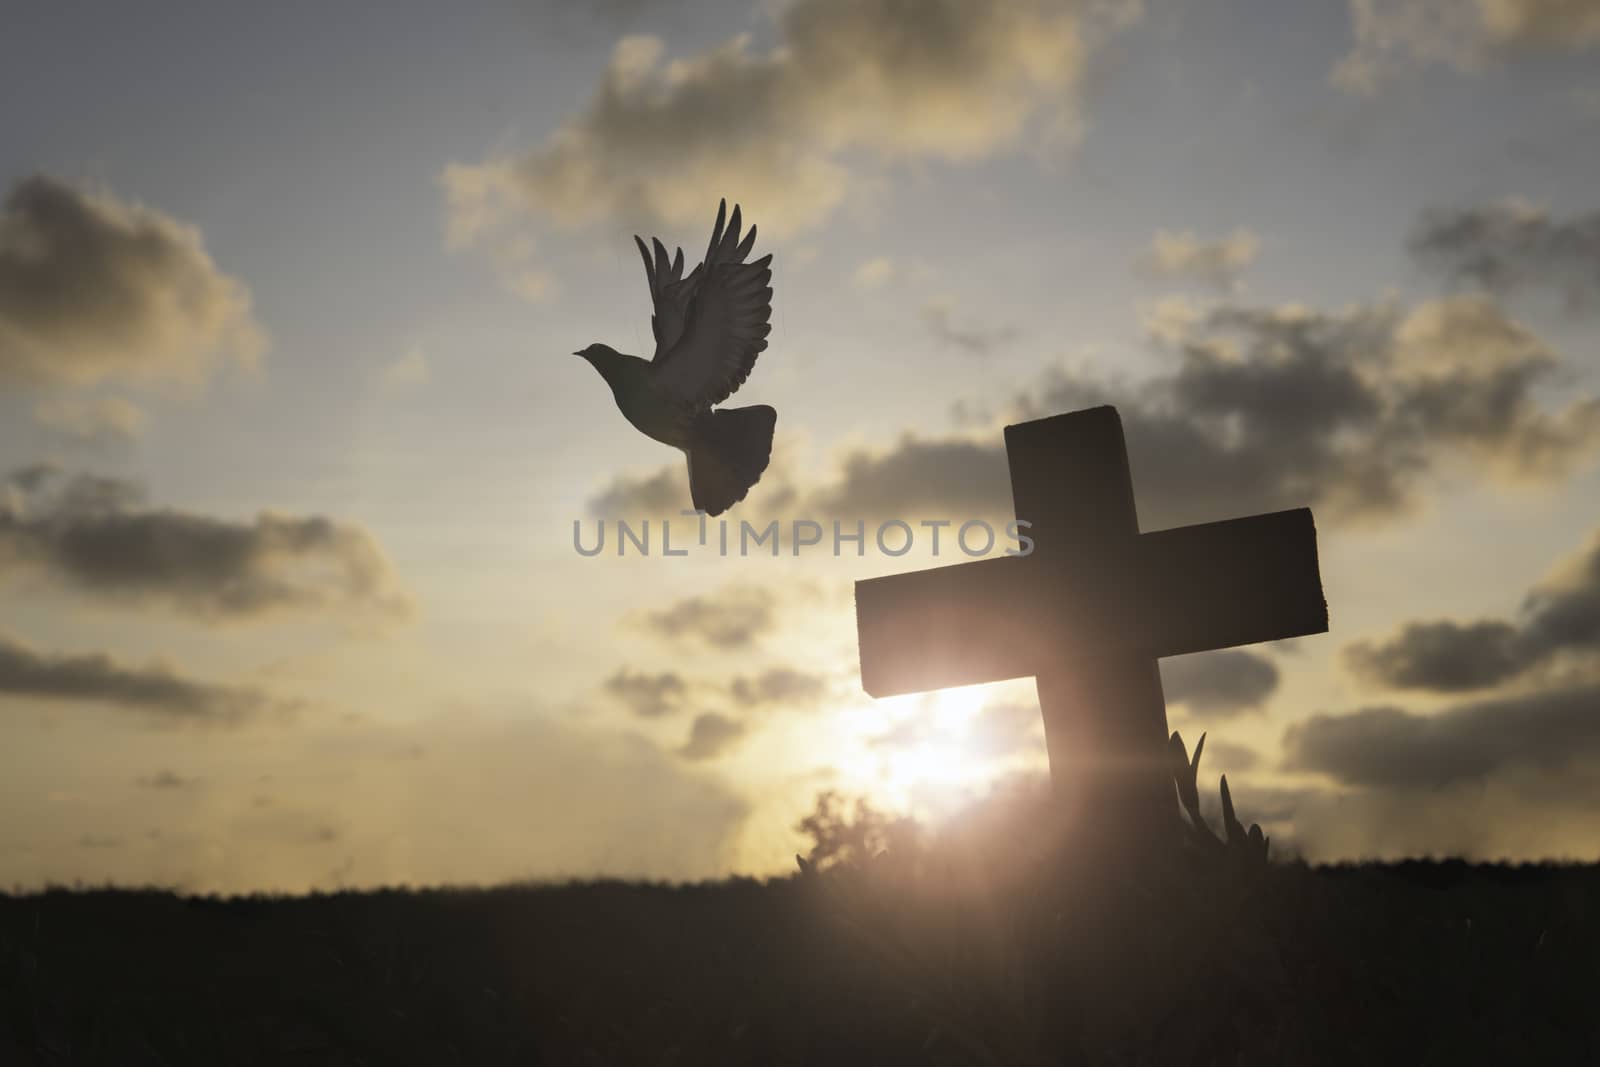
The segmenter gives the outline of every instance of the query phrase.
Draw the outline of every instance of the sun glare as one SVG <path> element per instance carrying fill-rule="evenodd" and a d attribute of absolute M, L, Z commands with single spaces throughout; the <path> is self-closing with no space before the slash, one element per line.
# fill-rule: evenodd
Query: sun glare
<path fill-rule="evenodd" d="M 883 805 L 901 811 L 918 811 L 955 803 L 984 781 L 988 772 L 970 750 L 973 725 L 990 694 L 985 686 L 973 686 L 878 701 L 874 709 L 880 713 L 862 757 L 841 770 L 861 784 L 863 790 Z"/>

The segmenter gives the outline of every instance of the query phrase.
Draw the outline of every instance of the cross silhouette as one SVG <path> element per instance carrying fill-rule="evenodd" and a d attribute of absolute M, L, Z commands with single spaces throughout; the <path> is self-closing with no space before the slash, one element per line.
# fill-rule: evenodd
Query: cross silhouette
<path fill-rule="evenodd" d="M 1166 756 L 1167 724 L 1157 658 L 1327 631 L 1328 619 L 1319 576 L 1313 515 L 1305 508 L 1140 534 L 1120 417 L 1108 405 L 1009 426 L 1005 433 L 1015 512 L 1036 544 L 1031 552 L 856 582 L 856 599 L 861 675 L 865 692 L 880 697 L 1029 676 L 1035 676 L 1055 791 L 1082 835 L 1096 825 L 1121 836 L 1155 840 L 1176 815 L 1175 793 Z"/>

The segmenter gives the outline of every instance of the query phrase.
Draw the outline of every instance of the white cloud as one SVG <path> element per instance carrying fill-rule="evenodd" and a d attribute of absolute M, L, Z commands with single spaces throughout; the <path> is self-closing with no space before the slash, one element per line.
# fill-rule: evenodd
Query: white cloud
<path fill-rule="evenodd" d="M 1048 141 L 1066 142 L 1079 127 L 1080 89 L 1086 58 L 1104 35 L 1136 18 L 1140 5 L 1124 2 L 1079 3 L 1074 0 L 1016 0 L 1003 4 L 926 0 L 911 21 L 899 0 L 793 0 L 777 13 L 777 44 L 759 51 L 743 33 L 695 55 L 671 58 L 658 38 L 634 35 L 620 40 L 587 108 L 562 124 L 533 152 L 447 167 L 443 175 L 452 245 L 482 245 L 501 263 L 528 270 L 533 246 L 520 237 L 518 255 L 506 254 L 503 233 L 527 234 L 530 223 L 568 229 L 604 223 L 636 227 L 703 226 L 710 197 L 736 198 L 769 236 L 782 238 L 820 224 L 860 189 L 873 188 L 895 163 L 919 158 L 969 162 Z"/>

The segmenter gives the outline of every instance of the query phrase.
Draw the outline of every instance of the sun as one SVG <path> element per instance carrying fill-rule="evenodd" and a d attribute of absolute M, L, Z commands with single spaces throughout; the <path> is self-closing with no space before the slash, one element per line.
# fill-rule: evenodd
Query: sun
<path fill-rule="evenodd" d="M 901 811 L 942 805 L 941 801 L 955 802 L 988 778 L 985 768 L 972 755 L 969 741 L 972 728 L 987 699 L 986 686 L 973 686 L 881 701 L 897 741 L 876 747 L 869 765 L 860 768 L 872 777 L 871 791 L 884 802 Z"/>

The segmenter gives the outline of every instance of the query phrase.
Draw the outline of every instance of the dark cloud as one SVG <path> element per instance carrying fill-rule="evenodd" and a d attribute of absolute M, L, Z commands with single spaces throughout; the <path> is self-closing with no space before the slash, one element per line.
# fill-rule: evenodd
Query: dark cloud
<path fill-rule="evenodd" d="M 1600 398 L 1580 394 L 1553 410 L 1535 397 L 1563 370 L 1559 358 L 1487 296 L 1471 295 L 1428 301 L 1409 309 L 1387 302 L 1325 313 L 1295 306 L 1265 308 L 1226 303 L 1204 312 L 1169 306 L 1152 325 L 1152 338 L 1176 364 L 1169 372 L 1134 382 L 1054 367 L 1011 403 L 1008 421 L 1020 421 L 1103 404 L 1116 405 L 1124 427 L 1142 526 L 1149 530 L 1310 505 L 1323 523 L 1376 522 L 1401 518 L 1425 501 L 1424 488 L 1442 474 L 1461 472 L 1512 484 L 1556 480 L 1600 450 Z M 1002 524 L 1012 513 L 1008 468 L 1001 434 L 991 427 L 978 436 L 931 437 L 908 433 L 886 448 L 855 448 L 839 457 L 835 473 L 818 484 L 795 485 L 772 473 L 769 499 L 782 501 L 785 516 L 868 521 L 983 517 Z M 687 488 L 674 490 L 669 510 L 656 491 L 682 481 L 681 463 L 635 483 L 614 485 L 599 497 L 630 515 L 655 505 L 658 514 L 676 514 Z"/>
<path fill-rule="evenodd" d="M 219 271 L 205 250 L 198 230 L 155 211 L 44 174 L 15 183 L 0 206 L 0 383 L 43 386 L 94 384 L 105 380 L 203 382 L 224 357 L 252 364 L 263 346 L 262 334 L 252 319 L 250 293 L 241 283 Z"/>
<path fill-rule="evenodd" d="M 58 469 L 53 463 L 41 462 L 23 466 L 7 472 L 4 479 L 5 484 L 25 493 L 34 492 L 58 473 Z"/>
<path fill-rule="evenodd" d="M 1406 623 L 1394 636 L 1378 642 L 1356 642 L 1345 648 L 1345 664 L 1359 676 L 1392 688 L 1453 692 L 1484 688 L 1506 682 L 1548 663 L 1562 653 L 1592 654 L 1600 650 L 1600 534 L 1595 534 L 1584 550 L 1558 565 L 1551 574 L 1524 598 L 1521 615 L 1516 621 L 1488 619 L 1464 624 L 1448 620 Z"/>
<path fill-rule="evenodd" d="M 1560 362 L 1542 343 L 1482 296 L 1427 302 L 1407 311 L 1386 303 L 1325 314 L 1298 307 L 1264 308 L 1224 305 L 1195 316 L 1172 315 L 1155 326 L 1155 337 L 1178 358 L 1175 372 L 1136 384 L 1107 382 L 1056 369 L 1037 389 L 1018 399 L 1018 414 L 1028 418 L 1108 402 L 1118 406 L 1126 433 L 1143 526 L 1155 528 L 1305 505 L 1315 506 L 1324 523 L 1397 517 L 1419 502 L 1423 479 L 1454 463 L 1508 481 L 1557 478 L 1600 446 L 1600 398 L 1580 397 L 1555 413 L 1535 402 L 1534 388 L 1555 375 Z"/>
<path fill-rule="evenodd" d="M 714 759 L 729 750 L 745 734 L 745 727 L 737 721 L 716 713 L 706 713 L 695 717 L 686 743 L 676 751 L 682 758 L 692 761 L 704 761 Z"/>
<path fill-rule="evenodd" d="M 729 695 L 736 704 L 749 709 L 776 706 L 785 706 L 804 709 L 814 707 L 828 696 L 832 689 L 830 678 L 826 675 L 800 671 L 790 668 L 778 667 L 769 669 L 752 678 L 735 677 L 729 687 Z"/>
<path fill-rule="evenodd" d="M 1319 772 L 1347 785 L 1394 787 L 1434 787 L 1483 779 L 1507 768 L 1522 765 L 1549 769 L 1574 761 L 1592 761 L 1600 756 L 1600 686 L 1590 685 L 1469 704 L 1425 716 L 1394 707 L 1375 707 L 1342 714 L 1320 714 L 1289 728 L 1284 735 L 1285 765 L 1289 769 Z"/>
<path fill-rule="evenodd" d="M 54 700 L 102 703 L 147 713 L 167 722 L 234 724 L 278 706 L 261 691 L 250 688 L 213 685 L 190 679 L 161 664 L 139 667 L 126 666 L 103 654 L 65 655 L 43 653 L 0 635 L 0 697 L 27 697 Z"/>
<path fill-rule="evenodd" d="M 1003 445 L 997 440 L 992 442 L 958 438 L 928 439 L 907 434 L 888 450 L 855 449 L 841 457 L 838 477 L 814 490 L 800 507 L 800 514 L 872 519 L 898 518 L 906 521 L 926 517 L 1005 515 L 1010 513 L 1010 481 Z M 954 536 L 953 531 L 944 530 L 946 540 Z"/>
<path fill-rule="evenodd" d="M 1260 708 L 1279 684 L 1279 673 L 1275 664 L 1261 655 L 1247 651 L 1228 649 L 1167 658 L 1159 661 L 1164 690 L 1169 703 L 1183 703 L 1192 711 L 1210 718 L 1228 716 Z"/>
<path fill-rule="evenodd" d="M 1410 249 L 1420 262 L 1439 271 L 1452 281 L 1473 284 L 1501 294 L 1532 286 L 1547 287 L 1561 294 L 1572 310 L 1593 310 L 1600 298 L 1600 212 L 1560 221 L 1541 210 L 1515 202 L 1477 208 L 1427 212 L 1410 238 Z"/>
<path fill-rule="evenodd" d="M 1553 412 L 1535 402 L 1535 389 L 1555 376 L 1560 365 L 1554 354 L 1486 297 L 1453 297 L 1406 310 L 1386 303 L 1327 314 L 1297 307 L 1259 308 L 1225 304 L 1206 313 L 1166 314 L 1152 336 L 1177 359 L 1174 371 L 1138 382 L 1105 379 L 1056 368 L 1013 402 L 1013 421 L 1111 403 L 1121 412 L 1143 528 L 1152 529 L 1311 505 L 1324 523 L 1397 518 L 1419 503 L 1427 477 L 1453 465 L 1508 482 L 1556 478 L 1600 448 L 1600 398 L 1581 396 Z M 1010 515 L 1009 477 L 1001 435 L 990 430 L 985 438 L 905 436 L 888 449 L 858 449 L 842 456 L 837 477 L 803 494 L 796 513 L 857 518 Z"/>
<path fill-rule="evenodd" d="M 135 783 L 140 787 L 158 790 L 175 790 L 191 788 L 198 783 L 198 779 L 183 777 L 170 770 L 164 770 L 154 775 L 138 778 Z"/>
<path fill-rule="evenodd" d="M 695 596 L 678 601 L 660 611 L 648 613 L 645 617 L 646 626 L 653 632 L 667 638 L 694 638 L 718 649 L 733 650 L 750 647 L 759 638 L 771 632 L 776 623 L 776 597 L 769 589 L 735 585 L 724 589 L 715 595 Z"/>
<path fill-rule="evenodd" d="M 1218 739 L 1208 737 L 1203 755 L 1203 762 L 1211 769 L 1227 773 L 1243 773 L 1255 769 L 1260 763 L 1260 755 L 1253 749 L 1244 745 L 1231 743 Z"/>
<path fill-rule="evenodd" d="M 675 713 L 680 707 L 687 694 L 688 686 L 684 679 L 674 672 L 648 674 L 632 671 L 624 667 L 613 674 L 604 682 L 604 689 L 634 715 L 644 718 L 659 718 Z"/>
<path fill-rule="evenodd" d="M 958 327 L 951 322 L 951 309 L 948 304 L 935 302 L 925 306 L 921 313 L 921 322 L 938 340 L 975 356 L 986 356 L 999 347 L 1016 339 L 1019 331 L 1012 327 L 983 328 L 974 326 Z"/>
<path fill-rule="evenodd" d="M 263 513 L 248 522 L 218 519 L 175 510 L 146 508 L 140 486 L 117 479 L 80 476 L 59 484 L 32 468 L 10 478 L 11 491 L 0 497 L 0 579 L 31 578 L 135 606 L 158 606 L 208 620 L 252 620 L 287 611 L 345 610 L 394 620 L 408 616 L 411 604 L 373 538 L 363 529 L 321 517 L 302 518 Z"/>
<path fill-rule="evenodd" d="M 1442 692 L 1458 692 L 1495 685 L 1520 673 L 1529 663 L 1519 647 L 1517 628 L 1507 623 L 1491 620 L 1462 624 L 1446 620 L 1434 622 L 1408 622 L 1394 637 L 1380 643 L 1356 642 L 1344 649 L 1345 662 L 1355 674 L 1395 689 L 1430 689 Z"/>

